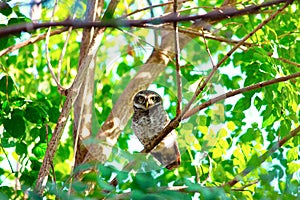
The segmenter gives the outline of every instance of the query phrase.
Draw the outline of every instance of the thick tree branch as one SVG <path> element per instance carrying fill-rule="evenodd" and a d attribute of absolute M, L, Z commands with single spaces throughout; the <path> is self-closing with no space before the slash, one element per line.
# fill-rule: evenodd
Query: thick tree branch
<path fill-rule="evenodd" d="M 45 28 L 49 27 L 58 26 L 70 27 L 71 26 L 75 28 L 85 28 L 96 27 L 100 28 L 109 27 L 115 28 L 124 27 L 143 27 L 147 24 L 155 24 L 153 25 L 168 23 L 187 21 L 203 20 L 210 21 L 218 21 L 229 18 L 233 17 L 247 14 L 256 13 L 259 9 L 275 5 L 282 3 L 291 4 L 294 0 L 287 0 L 289 1 L 281 0 L 274 0 L 274 1 L 262 3 L 261 5 L 252 5 L 240 10 L 229 8 L 224 8 L 221 10 L 215 10 L 206 14 L 201 15 L 189 16 L 177 16 L 172 13 L 172 14 L 158 18 L 154 18 L 139 20 L 123 20 L 123 18 L 102 20 L 101 22 L 87 21 L 75 20 L 67 19 L 63 21 L 57 22 L 33 23 L 28 23 L 11 26 L 4 28 L 0 29 L 0 37 L 8 36 L 10 34 L 15 34 L 19 33 L 23 31 L 28 32 L 41 28 Z"/>
<path fill-rule="evenodd" d="M 85 56 L 80 64 L 78 72 L 74 80 L 72 85 L 68 91 L 67 97 L 62 109 L 61 114 L 59 118 L 50 141 L 47 149 L 45 155 L 38 177 L 35 189 L 36 193 L 42 194 L 45 186 L 47 182 L 50 166 L 53 159 L 59 143 L 61 138 L 62 132 L 66 124 L 68 118 L 70 114 L 71 109 L 78 95 L 81 86 L 87 73 L 89 66 L 96 54 L 101 42 L 101 34 L 95 34 L 90 43 L 89 48 Z M 111 2 L 111 4 L 117 4 L 120 1 L 116 0 Z M 111 6 L 115 9 L 116 5 Z M 108 12 L 115 11 L 113 10 L 106 11 Z M 102 31 L 98 29 L 99 33 Z"/>
<path fill-rule="evenodd" d="M 88 137 L 92 134 L 92 124 L 93 118 L 92 114 L 93 110 L 94 98 L 94 85 L 95 76 L 94 76 L 96 61 L 96 56 L 95 56 L 89 66 L 88 71 L 81 88 L 80 89 L 78 97 L 74 104 L 74 126 L 73 130 L 74 152 L 74 167 L 78 165 L 83 159 L 81 155 L 85 153 L 87 148 L 82 144 L 82 140 Z M 101 40 L 104 33 L 105 28 L 101 32 L 97 31 L 95 34 L 95 28 L 94 27 L 90 28 L 86 28 L 83 30 L 81 43 L 80 47 L 79 68 L 81 63 L 84 59 L 88 51 L 91 42 L 93 37 L 99 37 L 96 39 Z M 93 21 L 99 19 L 104 2 L 101 0 L 88 0 L 87 5 L 85 16 L 85 20 Z"/>
<path fill-rule="evenodd" d="M 86 57 L 82 63 L 81 67 L 71 87 L 68 91 L 67 97 L 62 109 L 61 113 L 55 128 L 47 149 L 45 155 L 38 177 L 35 189 L 36 193 L 42 194 L 47 181 L 50 165 L 53 159 L 55 153 L 57 149 L 60 139 L 68 118 L 70 114 L 71 109 L 74 102 L 77 97 L 80 88 L 83 80 L 86 74 L 88 66 L 95 54 L 101 41 L 93 40 L 92 44 Z"/>

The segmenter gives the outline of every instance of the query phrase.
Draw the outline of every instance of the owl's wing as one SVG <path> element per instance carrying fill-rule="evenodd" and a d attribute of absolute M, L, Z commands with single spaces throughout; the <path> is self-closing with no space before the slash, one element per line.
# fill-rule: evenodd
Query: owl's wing
<path fill-rule="evenodd" d="M 177 139 L 177 136 L 174 130 L 166 136 L 162 141 L 162 142 L 158 144 L 156 148 L 151 151 L 151 154 L 164 166 L 168 169 L 172 169 L 178 167 L 180 164 L 181 159 L 180 157 L 180 153 L 176 139 Z"/>

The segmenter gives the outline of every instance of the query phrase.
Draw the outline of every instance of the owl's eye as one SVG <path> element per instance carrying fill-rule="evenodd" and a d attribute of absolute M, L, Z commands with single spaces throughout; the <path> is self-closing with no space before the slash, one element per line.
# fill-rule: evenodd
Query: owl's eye
<path fill-rule="evenodd" d="M 159 102 L 160 102 L 160 98 L 155 96 L 150 98 L 152 99 L 151 100 L 156 103 Z"/>
<path fill-rule="evenodd" d="M 141 96 L 140 95 L 137 99 L 138 102 L 142 103 L 144 101 L 144 97 Z"/>

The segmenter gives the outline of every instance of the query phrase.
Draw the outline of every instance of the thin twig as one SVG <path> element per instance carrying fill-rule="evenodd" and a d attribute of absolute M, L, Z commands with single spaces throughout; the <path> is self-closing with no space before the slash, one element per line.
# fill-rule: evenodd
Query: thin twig
<path fill-rule="evenodd" d="M 300 64 L 286 59 L 284 58 L 279 58 L 271 57 L 274 59 L 279 60 L 285 63 L 296 66 L 296 67 L 300 68 Z"/>
<path fill-rule="evenodd" d="M 47 67 L 52 77 L 56 83 L 58 88 L 58 90 L 59 92 L 64 91 L 63 87 L 60 85 L 60 81 L 59 80 L 54 73 L 53 68 L 51 62 L 50 54 L 48 46 L 49 46 L 49 41 L 51 29 L 51 27 L 49 27 L 46 35 L 45 46 L 46 59 L 47 63 Z M 55 0 L 54 6 L 53 8 L 51 17 L 50 22 L 53 22 L 54 15 L 58 2 L 58 0 Z"/>
<path fill-rule="evenodd" d="M 57 78 L 60 83 L 60 79 L 61 71 L 62 63 L 64 56 L 66 52 L 67 47 L 69 40 L 73 27 L 69 27 L 68 30 L 68 32 L 65 40 L 64 45 L 62 49 L 60 57 L 58 61 L 57 70 Z"/>
<path fill-rule="evenodd" d="M 206 50 L 208 54 L 213 67 L 214 69 L 216 67 L 215 63 L 214 63 L 210 50 L 208 46 L 204 32 L 204 31 L 205 30 L 201 29 L 203 37 L 204 45 L 205 43 Z"/>
<path fill-rule="evenodd" d="M 150 6 L 139 9 L 136 10 L 132 12 L 121 17 L 123 19 L 135 14 L 149 9 L 152 10 L 153 8 L 166 6 L 167 5 L 175 3 L 173 2 L 175 1 L 170 1 L 168 2 L 154 5 L 150 5 Z M 183 1 L 178 1 L 178 3 L 184 3 L 192 0 L 181 0 Z"/>
<path fill-rule="evenodd" d="M 180 48 L 179 39 L 177 22 L 175 22 L 173 23 L 174 33 L 175 53 L 176 74 L 177 88 L 177 101 L 176 116 L 181 116 L 182 106 L 182 78 L 180 66 Z M 174 0 L 173 9 L 174 14 L 177 16 L 178 1 L 176 0 Z"/>
<path fill-rule="evenodd" d="M 246 188 L 258 183 L 259 181 L 260 180 L 257 180 L 250 182 L 246 184 L 241 187 L 237 188 L 233 188 L 230 190 L 239 191 L 245 191 L 245 187 Z"/>
<path fill-rule="evenodd" d="M 67 47 L 71 33 L 73 29 L 73 27 L 69 27 L 68 30 L 67 35 L 65 40 L 64 45 L 62 49 L 60 57 L 58 62 L 57 69 L 57 78 L 60 83 L 60 79 L 62 63 L 64 56 L 66 52 Z M 76 1 L 74 5 L 74 10 L 72 11 L 73 13 L 72 19 L 74 20 L 76 16 L 76 11 L 78 7 L 79 1 L 80 0 L 76 0 Z"/>

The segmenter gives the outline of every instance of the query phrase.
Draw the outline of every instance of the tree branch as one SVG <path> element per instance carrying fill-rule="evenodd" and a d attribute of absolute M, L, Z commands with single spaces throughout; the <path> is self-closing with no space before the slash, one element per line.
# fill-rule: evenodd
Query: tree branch
<path fill-rule="evenodd" d="M 180 58 L 180 47 L 179 42 L 178 29 L 177 22 L 173 22 L 174 34 L 175 53 L 175 57 L 176 73 L 177 91 L 177 101 L 176 116 L 181 116 L 182 106 L 182 76 L 180 68 L 180 62 L 179 64 Z M 174 0 L 173 9 L 174 14 L 177 16 L 178 16 L 177 10 L 178 6 L 178 1 L 176 0 Z"/>
<path fill-rule="evenodd" d="M 174 1 L 170 1 L 168 2 L 154 5 L 150 5 L 150 6 L 139 9 L 136 10 L 132 12 L 121 17 L 122 18 L 126 18 L 130 16 L 143 11 L 147 10 L 151 9 L 150 10 L 154 8 L 159 7 L 165 6 L 170 4 L 174 4 Z M 183 1 L 178 1 L 178 3 L 184 3 L 192 0 L 181 0 Z"/>
<path fill-rule="evenodd" d="M 67 97 L 62 109 L 61 114 L 58 120 L 48 147 L 46 151 L 45 155 L 38 177 L 36 185 L 35 190 L 38 194 L 42 194 L 45 186 L 47 182 L 49 171 L 50 165 L 53 159 L 59 143 L 61 138 L 62 132 L 66 124 L 68 118 L 70 114 L 71 109 L 78 95 L 79 91 L 86 76 L 89 66 L 96 54 L 101 42 L 101 34 L 95 34 L 91 41 L 87 52 L 80 64 L 78 72 L 71 86 L 68 91 Z M 118 0 L 114 0 L 116 1 L 111 1 L 111 5 L 119 1 Z M 102 30 L 97 30 L 100 31 Z"/>
<path fill-rule="evenodd" d="M 50 54 L 48 46 L 49 44 L 49 40 L 51 31 L 51 27 L 49 27 L 47 33 L 46 32 L 45 49 L 46 59 L 47 63 L 47 67 L 58 88 L 58 91 L 64 91 L 65 89 L 60 85 L 60 81 L 54 73 L 53 68 L 51 62 Z M 52 11 L 50 22 L 52 22 L 54 17 L 54 15 L 58 2 L 59 1 L 55 0 L 54 3 L 54 5 Z"/>
<path fill-rule="evenodd" d="M 7 54 L 12 52 L 23 47 L 28 45 L 31 44 L 35 43 L 46 38 L 47 32 L 46 33 L 39 35 L 33 38 L 28 39 L 15 45 L 9 47 L 0 51 L 0 57 Z M 66 27 L 63 28 L 54 30 L 50 32 L 50 36 L 56 35 L 64 32 L 68 30 L 68 28 Z"/>
<path fill-rule="evenodd" d="M 274 0 L 274 1 L 262 3 L 261 5 L 252 5 L 240 10 L 229 8 L 224 8 L 221 10 L 215 10 L 206 14 L 201 15 L 189 16 L 174 16 L 174 13 L 158 18 L 154 18 L 139 20 L 124 20 L 121 18 L 113 19 L 109 19 L 103 20 L 99 22 L 75 20 L 67 19 L 63 21 L 57 22 L 33 23 L 26 23 L 17 25 L 9 26 L 5 28 L 0 28 L 0 37 L 6 36 L 10 34 L 15 34 L 19 33 L 23 31 L 28 32 L 41 28 L 45 28 L 49 27 L 58 26 L 70 27 L 71 26 L 75 28 L 85 28 L 96 27 L 100 28 L 109 27 L 113 28 L 124 27 L 143 27 L 147 24 L 155 24 L 153 25 L 168 23 L 187 21 L 203 20 L 210 21 L 218 21 L 229 18 L 246 14 L 256 13 L 259 9 L 275 5 L 282 3 L 286 3 L 285 5 L 291 4 L 294 0 L 287 0 L 289 1 L 281 0 Z"/>
<path fill-rule="evenodd" d="M 205 102 L 198 106 L 190 110 L 183 116 L 183 120 L 188 118 L 195 114 L 201 110 L 219 101 L 224 100 L 230 97 L 243 93 L 250 91 L 270 85 L 277 83 L 286 81 L 292 79 L 296 79 L 294 78 L 300 77 L 300 72 L 293 74 L 278 78 L 263 82 L 261 82 L 242 88 L 236 90 L 230 91 L 222 95 L 221 95 L 209 100 L 210 101 Z"/>

